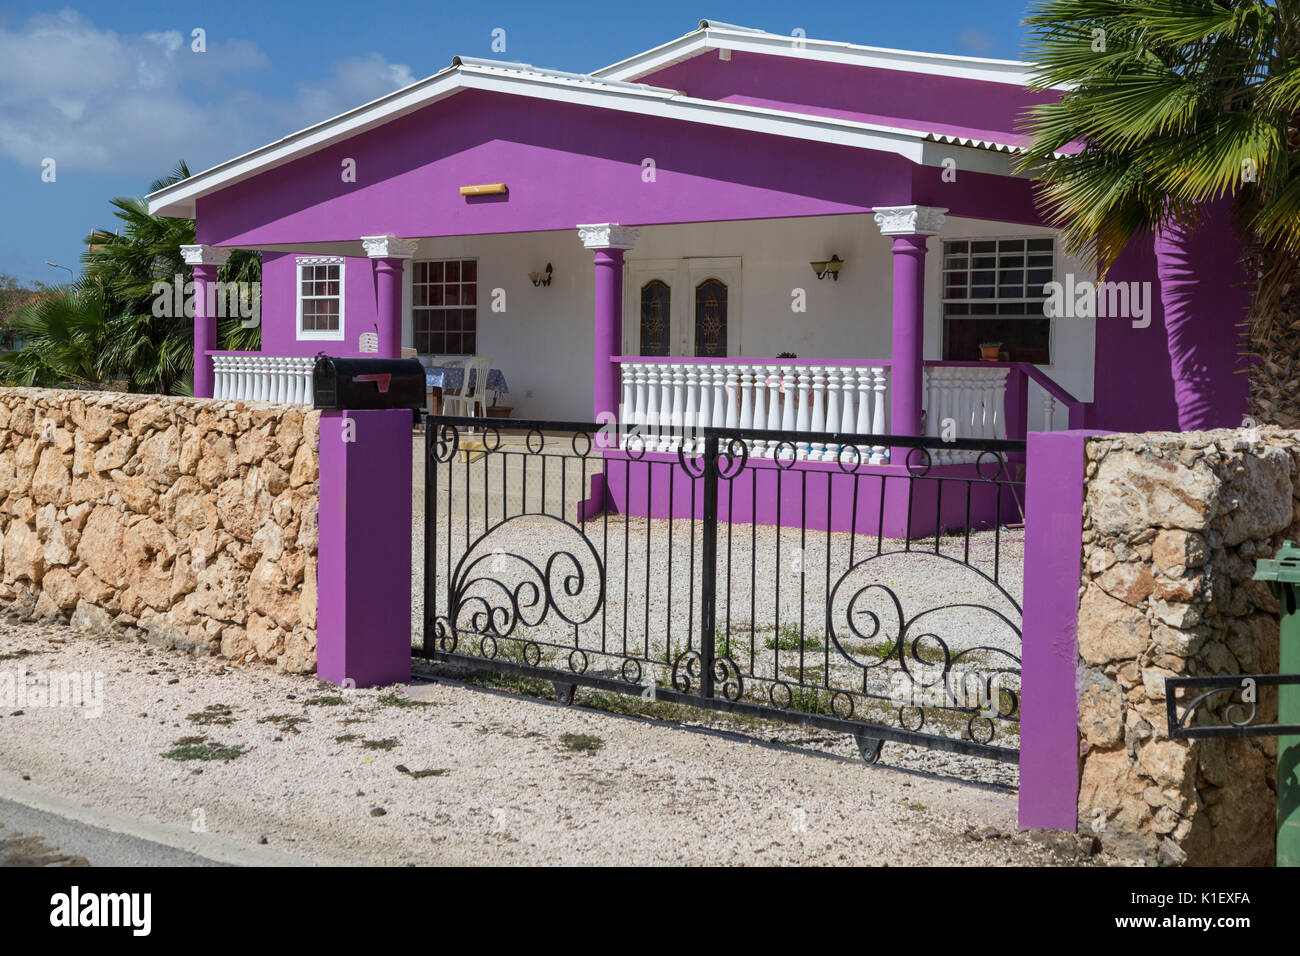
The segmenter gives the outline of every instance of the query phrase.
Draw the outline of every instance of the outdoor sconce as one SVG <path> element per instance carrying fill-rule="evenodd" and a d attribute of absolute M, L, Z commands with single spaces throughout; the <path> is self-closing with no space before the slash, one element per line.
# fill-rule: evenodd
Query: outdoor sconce
<path fill-rule="evenodd" d="M 844 262 L 837 255 L 833 254 L 830 260 L 824 261 L 812 261 L 810 264 L 818 280 L 822 280 L 828 275 L 835 281 L 837 281 L 839 271 Z"/>
<path fill-rule="evenodd" d="M 552 279 L 552 265 L 548 262 L 544 272 L 533 272 L 529 273 L 529 279 L 535 287 L 549 287 Z"/>

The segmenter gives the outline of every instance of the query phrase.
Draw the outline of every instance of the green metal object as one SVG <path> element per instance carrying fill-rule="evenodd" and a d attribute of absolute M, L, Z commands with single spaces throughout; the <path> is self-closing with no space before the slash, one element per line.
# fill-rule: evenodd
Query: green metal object
<path fill-rule="evenodd" d="M 1300 598 L 1300 547 L 1287 540 L 1273 558 L 1258 560 L 1255 579 L 1268 582 L 1280 608 L 1280 649 L 1279 674 L 1300 674 L 1300 615 L 1297 611 L 1297 603 Z M 1276 862 L 1278 866 L 1300 866 L 1300 736 L 1278 736 L 1278 774 Z M 1300 686 L 1279 686 L 1278 724 L 1300 724 Z"/>

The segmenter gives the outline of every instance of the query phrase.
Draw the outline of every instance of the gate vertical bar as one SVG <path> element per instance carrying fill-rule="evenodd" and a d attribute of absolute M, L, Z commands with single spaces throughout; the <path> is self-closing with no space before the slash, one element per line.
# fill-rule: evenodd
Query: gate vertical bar
<path fill-rule="evenodd" d="M 719 438 L 716 430 L 705 428 L 703 467 L 703 501 L 701 575 L 700 694 L 707 699 L 713 697 L 716 609 L 717 528 L 718 518 L 718 454 Z"/>
<path fill-rule="evenodd" d="M 433 417 L 425 413 L 424 467 L 424 532 L 423 547 L 424 555 L 423 618 L 421 631 L 422 643 L 421 653 L 427 657 L 434 648 L 433 643 L 435 639 L 437 556 L 435 535 L 437 515 L 437 464 L 434 460 L 435 428 Z"/>

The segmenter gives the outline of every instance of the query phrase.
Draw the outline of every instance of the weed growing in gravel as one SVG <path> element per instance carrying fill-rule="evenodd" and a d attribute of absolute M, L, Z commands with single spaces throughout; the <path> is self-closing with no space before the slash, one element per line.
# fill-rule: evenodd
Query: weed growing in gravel
<path fill-rule="evenodd" d="M 399 708 L 422 707 L 432 706 L 434 702 L 417 700 L 394 693 L 390 693 L 379 696 L 376 700 L 380 705 Z"/>
<path fill-rule="evenodd" d="M 397 738 L 382 738 L 384 739 L 363 740 L 361 745 L 364 749 L 388 751 L 392 750 L 398 743 Z"/>
<path fill-rule="evenodd" d="M 173 743 L 173 749 L 161 754 L 165 758 L 180 761 L 198 760 L 203 761 L 220 760 L 228 762 L 241 756 L 248 751 L 245 744 L 227 745 L 207 740 L 205 735 L 180 738 Z"/>
<path fill-rule="evenodd" d="M 577 752 L 594 752 L 603 748 L 604 740 L 594 735 L 565 733 L 559 738 L 561 743 L 566 749 Z"/>
<path fill-rule="evenodd" d="M 271 723 L 283 731 L 295 734 L 300 734 L 299 725 L 303 723 L 310 722 L 308 718 L 302 715 L 278 714 L 259 718 L 258 723 Z"/>
<path fill-rule="evenodd" d="M 770 650 L 795 651 L 799 650 L 801 646 L 807 650 L 818 650 L 824 646 L 823 642 L 818 636 L 811 634 L 802 634 L 797 626 L 791 622 L 782 625 L 778 635 L 771 636 L 765 639 L 765 647 Z"/>
<path fill-rule="evenodd" d="M 0 654 L 0 661 L 6 661 L 19 659 L 37 653 L 28 649 L 20 649 L 14 652 Z"/>
<path fill-rule="evenodd" d="M 343 705 L 346 701 L 344 697 L 340 695 L 325 695 L 309 698 L 303 702 L 303 706 L 336 706 Z"/>
<path fill-rule="evenodd" d="M 189 714 L 187 718 L 190 722 L 201 725 L 230 725 L 233 721 L 233 713 L 229 705 L 219 704 L 212 704 L 205 707 L 203 711 Z"/>
<path fill-rule="evenodd" d="M 435 768 L 412 771 L 402 765 L 397 765 L 396 770 L 415 779 L 420 779 L 431 776 L 440 776 L 445 775 L 450 771 L 446 768 Z"/>
<path fill-rule="evenodd" d="M 349 733 L 335 737 L 335 743 L 346 743 L 355 741 L 360 739 L 358 735 Z"/>

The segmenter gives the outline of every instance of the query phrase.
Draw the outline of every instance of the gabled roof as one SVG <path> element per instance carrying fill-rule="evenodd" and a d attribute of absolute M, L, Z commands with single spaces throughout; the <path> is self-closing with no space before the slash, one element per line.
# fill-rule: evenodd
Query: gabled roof
<path fill-rule="evenodd" d="M 1027 86 L 1033 70 L 1033 65 L 1016 61 L 899 50 L 780 34 L 706 19 L 701 21 L 697 29 L 675 40 L 593 72 L 592 76 L 615 80 L 635 80 L 710 50 L 739 51 L 906 72 L 915 72 L 988 82 Z"/>
<path fill-rule="evenodd" d="M 528 64 L 457 56 L 446 69 L 394 92 L 210 168 L 147 196 L 152 215 L 194 218 L 196 199 L 414 112 L 464 90 L 482 90 L 635 113 L 720 127 L 894 153 L 918 164 L 938 165 L 952 155 L 952 146 L 972 150 L 961 166 L 972 171 L 1015 176 L 1009 154 L 1020 151 L 1019 145 L 938 132 L 759 106 L 690 97 L 678 91 L 631 81 L 623 76 L 639 75 L 640 66 L 617 65 L 589 75 L 538 68 Z M 728 38 L 792 39 L 704 20 L 700 30 L 641 56 L 650 57 L 660 51 L 694 49 L 697 42 L 714 42 L 724 33 Z M 1011 66 L 1005 62 L 960 57 L 935 58 Z M 905 54 L 909 57 L 932 57 L 928 54 Z M 848 48 L 849 44 L 822 44 Z"/>

